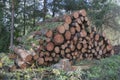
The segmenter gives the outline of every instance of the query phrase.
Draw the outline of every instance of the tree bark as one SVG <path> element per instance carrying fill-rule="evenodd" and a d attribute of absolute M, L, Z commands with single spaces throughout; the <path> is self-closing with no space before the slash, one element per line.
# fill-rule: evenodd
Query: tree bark
<path fill-rule="evenodd" d="M 11 31 L 10 42 L 10 49 L 13 50 L 14 37 L 14 0 L 12 0 L 12 9 L 11 18 L 12 18 L 11 25 L 11 29 L 10 27 Z"/>
<path fill-rule="evenodd" d="M 35 27 L 35 0 L 34 1 L 34 7 L 33 18 L 34 19 L 33 22 L 33 27 Z"/>
<path fill-rule="evenodd" d="M 26 20 L 25 15 L 26 11 L 25 6 L 26 8 L 26 0 L 24 0 L 24 26 L 23 35 L 25 35 L 26 31 L 25 30 L 26 24 Z"/>
<path fill-rule="evenodd" d="M 53 0 L 52 5 L 53 3 L 52 15 L 53 18 L 55 15 L 55 1 L 57 0 Z"/>
<path fill-rule="evenodd" d="M 43 8 L 44 12 L 43 17 L 43 21 L 44 23 L 45 19 L 47 11 L 47 0 L 44 0 L 44 4 L 43 2 L 44 6 Z"/>

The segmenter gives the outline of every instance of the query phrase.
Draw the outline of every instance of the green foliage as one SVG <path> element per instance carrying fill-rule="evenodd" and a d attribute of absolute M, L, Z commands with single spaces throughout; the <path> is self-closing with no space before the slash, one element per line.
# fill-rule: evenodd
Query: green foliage
<path fill-rule="evenodd" d="M 6 72 L 6 71 L 2 69 L 1 71 L 0 69 L 0 79 L 15 80 L 33 80 L 31 79 L 35 78 L 39 80 L 119 80 L 120 78 L 119 76 L 120 72 L 120 55 L 116 55 L 112 56 L 112 57 L 99 60 L 95 60 L 87 61 L 88 60 L 82 61 L 78 64 L 77 64 L 78 66 L 81 65 L 86 64 L 84 65 L 92 63 L 94 65 L 89 68 L 90 69 L 85 70 L 81 70 L 81 67 L 78 67 L 79 68 L 75 71 L 70 71 L 66 72 L 62 70 L 54 69 L 53 69 L 49 67 L 38 67 L 37 69 L 29 68 L 25 70 L 18 70 L 11 72 Z M 3 61 L 7 63 L 6 65 L 10 65 L 12 64 L 10 60 L 9 62 L 9 59 L 7 59 L 6 55 L 2 55 L 1 57 L 3 57 L 2 60 Z M 4 65 L 5 67 L 5 64 Z"/>
<path fill-rule="evenodd" d="M 9 33 L 6 28 L 3 24 L 3 13 L 4 15 L 3 10 L 5 5 L 1 2 L 0 3 L 0 52 L 7 52 L 9 48 Z"/>
<path fill-rule="evenodd" d="M 0 33 L 0 52 L 7 52 L 9 49 L 9 40 L 10 36 L 9 38 L 9 32 L 6 31 L 4 27 L 3 29 L 3 25 Z"/>
<path fill-rule="evenodd" d="M 91 67 L 90 69 L 85 71 L 85 75 L 83 76 L 85 76 L 85 80 L 97 80 L 95 79 L 100 80 L 119 80 L 120 79 L 119 75 L 120 71 L 120 60 L 119 62 L 120 58 L 120 55 L 117 55 L 113 56 L 109 58 L 101 59 L 98 64 L 98 61 L 95 66 Z"/>
<path fill-rule="evenodd" d="M 0 53 L 0 58 L 3 64 L 3 66 L 10 66 L 14 64 L 13 60 L 9 59 L 8 55 L 6 54 L 8 53 Z"/>
<path fill-rule="evenodd" d="M 63 23 L 58 22 L 54 22 L 52 23 L 48 23 L 42 24 L 39 26 L 35 27 L 31 30 L 29 32 L 27 35 L 21 37 L 21 40 L 19 44 L 21 45 L 25 45 L 23 46 L 28 49 L 32 48 L 31 44 L 32 46 L 32 44 L 39 45 L 39 39 L 45 39 L 46 37 L 42 35 L 33 35 L 35 34 L 31 31 L 35 30 L 33 31 L 39 31 L 44 32 L 42 31 L 48 29 L 46 30 L 51 29 L 52 29 L 56 27 L 61 24 Z"/>
<path fill-rule="evenodd" d="M 83 9 L 87 9 L 88 3 L 87 5 L 87 0 L 63 0 L 63 6 L 66 11 L 73 11 Z"/>

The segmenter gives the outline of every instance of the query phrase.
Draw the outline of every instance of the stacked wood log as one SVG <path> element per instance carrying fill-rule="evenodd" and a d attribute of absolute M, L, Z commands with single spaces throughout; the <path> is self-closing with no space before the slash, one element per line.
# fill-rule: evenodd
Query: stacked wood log
<path fill-rule="evenodd" d="M 114 49 L 115 54 L 119 54 L 120 52 L 120 45 L 116 45 L 115 44 Z"/>
<path fill-rule="evenodd" d="M 43 35 L 47 38 L 43 39 L 40 39 L 39 42 L 39 48 L 35 49 L 35 52 L 32 52 L 32 54 L 30 54 L 27 52 L 26 51 L 15 48 L 14 51 L 19 57 L 20 55 L 20 59 L 16 59 L 16 63 L 20 68 L 24 68 L 27 67 L 28 63 L 34 63 L 34 62 L 38 64 L 39 65 L 49 65 L 57 62 L 62 58 L 66 58 L 70 60 L 72 62 L 78 60 L 78 61 L 82 59 L 91 59 L 95 58 L 98 59 L 107 57 L 114 54 L 114 51 L 110 42 L 106 37 L 105 34 L 101 34 L 97 33 L 96 28 L 90 26 L 90 23 L 86 15 L 86 11 L 83 9 L 84 10 L 77 11 L 69 15 L 66 15 L 61 19 L 64 20 L 64 23 L 53 30 L 47 30 L 47 32 Z"/>

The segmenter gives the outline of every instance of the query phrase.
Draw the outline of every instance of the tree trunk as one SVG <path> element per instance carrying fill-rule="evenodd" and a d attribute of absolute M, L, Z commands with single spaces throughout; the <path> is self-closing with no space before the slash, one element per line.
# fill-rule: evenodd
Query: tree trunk
<path fill-rule="evenodd" d="M 24 0 L 24 26 L 23 35 L 25 35 L 25 33 L 26 21 L 25 15 L 26 11 L 25 6 L 26 8 L 26 0 Z"/>
<path fill-rule="evenodd" d="M 53 6 L 52 13 L 52 17 L 56 16 L 55 15 L 55 6 L 56 8 L 55 3 L 56 0 L 53 0 L 53 4 L 52 2 Z"/>
<path fill-rule="evenodd" d="M 21 61 L 27 62 L 32 60 L 32 55 L 26 51 L 22 49 L 16 48 L 16 47 L 13 49 L 16 54 L 20 56 L 19 57 L 23 60 Z"/>
<path fill-rule="evenodd" d="M 12 0 L 12 11 L 11 16 L 12 20 L 11 25 L 11 29 L 10 27 L 11 31 L 10 42 L 10 49 L 13 50 L 14 37 L 14 0 Z"/>
<path fill-rule="evenodd" d="M 34 1 L 34 7 L 33 18 L 34 19 L 33 22 L 33 27 L 35 27 L 35 0 Z"/>
<path fill-rule="evenodd" d="M 43 8 L 44 12 L 43 17 L 43 21 L 45 21 L 45 19 L 47 11 L 47 0 L 44 0 L 44 4 L 43 2 L 44 6 Z"/>

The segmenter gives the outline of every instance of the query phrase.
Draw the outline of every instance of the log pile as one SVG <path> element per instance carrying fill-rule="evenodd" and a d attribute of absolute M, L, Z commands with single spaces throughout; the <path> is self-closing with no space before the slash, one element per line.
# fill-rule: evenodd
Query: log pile
<path fill-rule="evenodd" d="M 57 62 L 62 58 L 66 58 L 70 60 L 71 62 L 74 61 L 78 60 L 78 61 L 82 59 L 91 59 L 95 58 L 98 59 L 107 57 L 114 54 L 114 51 L 110 42 L 105 36 L 105 34 L 101 34 L 97 33 L 96 29 L 95 27 L 91 27 L 88 19 L 86 16 L 86 11 L 84 10 L 79 10 L 81 11 L 77 11 L 69 15 L 65 15 L 62 20 L 64 20 L 64 23 L 53 30 L 47 30 L 47 32 L 43 35 L 47 38 L 43 39 L 40 39 L 39 42 L 39 48 L 36 49 L 34 53 L 34 51 L 30 52 L 30 53 L 20 49 L 15 48 L 14 51 L 20 58 L 16 59 L 15 62 L 18 67 L 19 65 L 19 68 L 26 68 L 28 64 L 31 64 L 35 62 L 39 65 L 49 65 Z"/>

